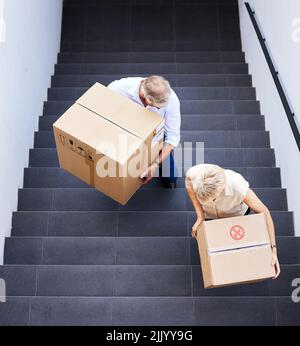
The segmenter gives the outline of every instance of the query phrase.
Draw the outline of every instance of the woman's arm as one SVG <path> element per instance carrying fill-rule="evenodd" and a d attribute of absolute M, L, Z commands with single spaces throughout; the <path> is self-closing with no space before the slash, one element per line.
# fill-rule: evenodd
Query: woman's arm
<path fill-rule="evenodd" d="M 185 183 L 187 193 L 190 199 L 191 200 L 197 215 L 197 219 L 195 223 L 192 228 L 192 236 L 195 237 L 196 237 L 197 231 L 198 228 L 205 219 L 204 212 L 202 206 L 197 197 L 196 194 L 191 186 L 191 182 L 189 178 L 187 177 L 186 176 Z"/>
<path fill-rule="evenodd" d="M 244 200 L 244 203 L 248 205 L 250 209 L 257 213 L 262 213 L 265 215 L 267 226 L 268 231 L 270 238 L 274 259 L 274 263 L 276 271 L 276 278 L 279 276 L 280 272 L 279 261 L 278 263 L 277 254 L 276 244 L 275 231 L 274 224 L 269 210 L 253 191 L 250 188 Z"/>
<path fill-rule="evenodd" d="M 275 230 L 273 221 L 269 210 L 264 204 L 250 188 L 244 200 L 244 203 L 248 205 L 252 211 L 253 210 L 256 213 L 262 213 L 265 215 L 266 219 L 267 226 L 271 242 L 271 245 L 276 245 Z"/>

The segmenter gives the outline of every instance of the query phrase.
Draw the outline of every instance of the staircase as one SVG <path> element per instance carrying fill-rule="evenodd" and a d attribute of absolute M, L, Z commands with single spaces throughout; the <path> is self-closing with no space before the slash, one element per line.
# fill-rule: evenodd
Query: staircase
<path fill-rule="evenodd" d="M 12 235 L 5 243 L 5 265 L 0 268 L 0 277 L 6 279 L 8 299 L 6 303 L 0 305 L 0 325 L 269 325 L 291 325 L 300 323 L 300 305 L 292 302 L 292 280 L 300 276 L 300 238 L 294 237 L 293 214 L 288 211 L 286 192 L 281 186 L 280 170 L 276 167 L 274 154 L 255 93 L 240 42 L 237 1 L 231 0 L 100 1 L 92 0 L 65 0 L 61 50 L 42 115 L 39 119 L 39 130 L 35 134 L 34 148 L 30 150 L 30 165 L 24 172 L 24 187 L 19 190 L 18 208 L 12 219 Z M 270 208 L 276 225 L 278 248 L 282 269 L 281 278 L 256 284 L 208 290 L 204 290 L 196 240 L 189 235 L 196 216 L 184 190 L 184 178 L 179 178 L 179 187 L 175 190 L 163 189 L 157 178 L 136 193 L 126 206 L 121 206 L 59 168 L 52 128 L 53 122 L 83 93 L 97 81 L 106 84 L 127 75 L 145 76 L 151 74 L 162 74 L 168 79 L 181 100 L 182 118 L 182 141 L 205 142 L 205 162 L 217 164 L 240 172 L 250 183 L 253 189 Z"/>

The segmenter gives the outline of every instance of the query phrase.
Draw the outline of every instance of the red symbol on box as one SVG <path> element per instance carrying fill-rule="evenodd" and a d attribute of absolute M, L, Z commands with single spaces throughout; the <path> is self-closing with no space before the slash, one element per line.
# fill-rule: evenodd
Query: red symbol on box
<path fill-rule="evenodd" d="M 240 240 L 244 238 L 245 234 L 245 230 L 243 229 L 244 228 L 238 225 L 233 226 L 230 230 L 230 233 L 231 237 L 235 240 Z"/>

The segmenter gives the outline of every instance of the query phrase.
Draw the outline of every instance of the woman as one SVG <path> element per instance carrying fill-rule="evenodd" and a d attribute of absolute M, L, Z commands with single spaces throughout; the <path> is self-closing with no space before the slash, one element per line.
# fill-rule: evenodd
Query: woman
<path fill-rule="evenodd" d="M 274 278 L 278 277 L 280 273 L 280 266 L 278 261 L 274 225 L 269 209 L 263 203 L 249 187 L 249 183 L 239 174 L 231 170 L 224 169 L 218 166 L 209 164 L 200 164 L 188 169 L 185 181 L 187 192 L 193 204 L 198 218 L 192 228 L 192 236 L 195 237 L 198 229 L 202 222 L 207 219 L 213 219 L 240 216 L 249 214 L 251 210 L 257 213 L 263 213 L 266 218 L 267 226 L 271 242 L 271 246 L 273 255 L 273 262 L 272 264 L 275 268 L 276 275 Z"/>

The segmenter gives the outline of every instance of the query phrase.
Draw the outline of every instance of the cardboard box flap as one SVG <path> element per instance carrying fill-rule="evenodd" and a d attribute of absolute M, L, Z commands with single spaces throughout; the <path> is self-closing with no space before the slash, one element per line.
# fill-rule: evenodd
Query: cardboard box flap
<path fill-rule="evenodd" d="M 275 277 L 275 270 L 273 265 L 272 267 L 272 254 L 269 246 L 263 246 L 238 250 L 233 252 L 215 253 L 210 256 L 210 263 L 213 268 L 211 272 L 212 278 L 211 284 L 215 286 L 222 286 L 235 283 L 237 284 Z"/>
<path fill-rule="evenodd" d="M 159 115 L 144 108 L 134 102 L 123 96 L 98 83 L 96 83 L 83 95 L 75 102 L 113 123 L 121 128 L 142 139 L 147 138 L 152 131 L 153 131 L 163 122 L 163 118 Z"/>
<path fill-rule="evenodd" d="M 143 142 L 142 140 L 128 132 L 116 126 L 109 121 L 103 118 L 83 107 L 77 104 L 73 104 L 64 114 L 64 116 L 60 118 L 52 125 L 63 132 L 72 134 L 73 137 L 79 139 L 90 147 L 95 148 L 98 152 L 103 154 L 121 164 L 125 163 L 128 158 L 136 151 Z"/>
<path fill-rule="evenodd" d="M 205 237 L 207 244 L 207 248 L 210 253 L 242 248 L 247 248 L 260 245 L 270 244 L 269 235 L 267 231 L 265 217 L 263 214 L 256 214 L 245 217 L 238 217 L 208 221 L 203 223 L 201 231 L 205 232 Z"/>

